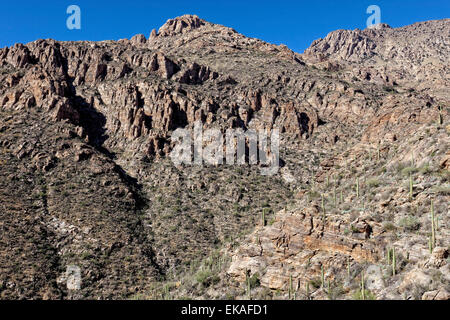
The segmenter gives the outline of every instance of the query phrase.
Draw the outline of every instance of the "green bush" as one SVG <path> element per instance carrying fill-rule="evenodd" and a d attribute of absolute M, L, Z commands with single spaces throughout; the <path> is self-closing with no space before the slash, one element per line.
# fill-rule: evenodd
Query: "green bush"
<path fill-rule="evenodd" d="M 420 173 L 425 175 L 431 173 L 433 171 L 431 167 L 430 169 L 430 167 L 427 163 L 427 165 L 421 167 L 419 170 Z"/>
<path fill-rule="evenodd" d="M 431 189 L 431 192 L 435 193 L 435 194 L 450 195 L 450 185 L 443 185 L 439 186 L 436 186 Z"/>
<path fill-rule="evenodd" d="M 379 179 L 375 178 L 371 178 L 373 179 L 370 179 L 366 181 L 366 185 L 370 188 L 377 188 L 380 184 L 380 183 Z"/>
<path fill-rule="evenodd" d="M 376 298 L 374 294 L 368 290 L 366 289 L 364 292 L 365 300 L 376 300 Z M 353 300 L 363 300 L 362 297 L 362 291 L 360 290 L 356 290 L 353 294 Z"/>
<path fill-rule="evenodd" d="M 322 284 L 322 281 L 320 277 L 315 278 L 311 279 L 309 283 L 310 283 L 310 285 L 314 288 L 320 288 Z"/>
<path fill-rule="evenodd" d="M 395 231 L 397 228 L 393 223 L 389 222 L 385 222 L 384 224 L 383 222 L 383 229 L 386 231 Z"/>
<path fill-rule="evenodd" d="M 257 273 L 256 273 L 252 275 L 249 280 L 250 284 L 250 288 L 253 289 L 260 286 L 259 274 Z"/>
<path fill-rule="evenodd" d="M 314 190 L 310 190 L 312 191 L 309 191 L 309 195 L 310 199 L 315 199 L 320 197 L 321 196 L 320 193 Z"/>
<path fill-rule="evenodd" d="M 408 231 L 417 231 L 420 227 L 420 223 L 416 218 L 412 216 L 408 216 L 401 219 L 398 224 L 399 224 L 399 226 L 407 230 Z"/>
<path fill-rule="evenodd" d="M 202 286 L 207 287 L 211 284 L 212 281 L 211 280 L 212 272 L 209 270 L 201 270 L 197 272 L 196 277 L 196 281 L 202 285 Z"/>

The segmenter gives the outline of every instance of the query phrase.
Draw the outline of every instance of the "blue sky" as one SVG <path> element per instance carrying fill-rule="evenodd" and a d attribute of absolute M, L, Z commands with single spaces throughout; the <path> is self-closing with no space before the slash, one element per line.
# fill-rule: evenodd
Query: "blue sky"
<path fill-rule="evenodd" d="M 42 38 L 52 38 L 58 40 L 100 40 L 128 38 L 140 32 L 148 36 L 153 28 L 159 28 L 166 20 L 186 13 L 195 14 L 206 20 L 231 27 L 247 36 L 254 37 L 276 44 L 284 44 L 298 52 L 303 52 L 313 40 L 324 37 L 331 31 L 338 29 L 364 29 L 369 15 L 365 13 L 368 6 L 374 4 L 381 8 L 381 22 L 389 23 L 393 28 L 427 20 L 450 18 L 450 0 L 385 0 L 381 1 L 351 0 L 336 1 L 328 0 L 264 1 L 242 0 L 214 1 L 146 0 L 128 1 L 78 0 L 30 1 L 21 1 L 3 1 L 0 5 L 0 47 L 10 46 L 18 42 L 25 43 Z M 67 7 L 73 4 L 81 7 L 81 30 L 69 30 L 66 26 L 66 21 L 69 16 L 66 12 Z"/>

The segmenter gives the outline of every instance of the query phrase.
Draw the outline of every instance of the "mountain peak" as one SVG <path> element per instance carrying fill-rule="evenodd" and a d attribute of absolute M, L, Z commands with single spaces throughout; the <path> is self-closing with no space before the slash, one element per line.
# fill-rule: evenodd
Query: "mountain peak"
<path fill-rule="evenodd" d="M 185 14 L 187 15 L 180 16 L 173 19 L 169 19 L 158 31 L 157 35 L 162 37 L 171 36 L 179 34 L 183 34 L 192 30 L 197 29 L 207 24 L 207 21 L 201 19 L 196 15 Z"/>

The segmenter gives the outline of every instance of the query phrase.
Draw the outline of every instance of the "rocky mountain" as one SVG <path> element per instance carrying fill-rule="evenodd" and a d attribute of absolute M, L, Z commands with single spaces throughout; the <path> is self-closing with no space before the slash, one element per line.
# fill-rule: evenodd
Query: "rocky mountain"
<path fill-rule="evenodd" d="M 449 20 L 420 22 L 410 26 L 394 29 L 385 24 L 381 24 L 376 28 L 371 28 L 364 30 L 341 30 L 332 32 L 324 39 L 316 40 L 304 54 L 305 60 L 319 63 L 323 68 L 340 69 L 345 71 L 349 80 L 364 80 L 392 86 L 397 85 L 407 88 L 413 88 L 444 99 L 447 97 L 447 90 L 449 83 L 448 56 L 449 36 Z"/>
<path fill-rule="evenodd" d="M 0 213 L 0 299 L 160 299 L 181 298 L 244 299 L 249 297 L 264 299 L 448 299 L 450 290 L 448 261 L 450 174 L 449 74 L 448 69 L 450 20 L 429 21 L 395 29 L 385 25 L 369 30 L 338 30 L 315 42 L 303 54 L 239 34 L 234 30 L 187 15 L 169 20 L 157 31 L 117 41 L 77 42 L 42 40 L 0 49 Z M 197 121 L 205 128 L 280 131 L 280 171 L 274 176 L 262 176 L 258 165 L 175 166 L 169 156 L 176 142 L 171 137 L 177 128 L 193 129 Z M 79 282 L 74 281 L 73 270 L 79 270 Z"/>

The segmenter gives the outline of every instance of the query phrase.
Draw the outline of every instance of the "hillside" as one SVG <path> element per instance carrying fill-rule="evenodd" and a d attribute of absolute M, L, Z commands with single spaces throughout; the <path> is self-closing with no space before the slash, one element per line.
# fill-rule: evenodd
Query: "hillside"
<path fill-rule="evenodd" d="M 395 29 L 385 25 L 375 30 L 338 30 L 315 42 L 303 54 L 239 34 L 234 30 L 187 15 L 170 20 L 147 38 L 139 34 L 128 40 L 93 42 L 63 42 L 47 39 L 0 49 L 0 299 L 178 299 L 248 299 L 359 299 L 362 277 L 365 287 L 364 298 L 391 299 L 448 299 L 450 290 L 448 257 L 450 180 L 449 51 L 450 20 L 429 21 Z M 198 120 L 207 128 L 280 131 L 280 170 L 275 176 L 263 176 L 258 165 L 175 165 L 168 156 L 176 143 L 171 136 L 177 128 L 193 129 Z M 73 265 L 81 271 L 81 286 L 67 285 Z"/>

